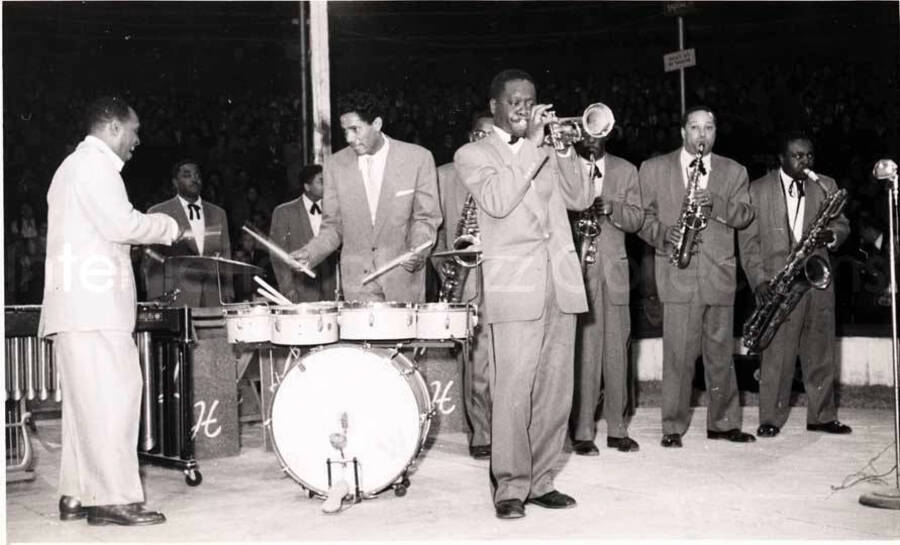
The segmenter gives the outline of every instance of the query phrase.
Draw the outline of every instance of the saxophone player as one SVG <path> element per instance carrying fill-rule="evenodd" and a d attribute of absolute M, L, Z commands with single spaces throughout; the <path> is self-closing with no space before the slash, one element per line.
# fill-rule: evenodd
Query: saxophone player
<path fill-rule="evenodd" d="M 476 328 L 469 359 L 462 361 L 462 388 L 463 402 L 471 434 L 469 438 L 469 454 L 476 459 L 485 459 L 490 457 L 491 448 L 490 419 L 491 402 L 489 387 L 490 353 L 490 328 L 484 325 Z M 440 201 L 445 220 L 439 229 L 435 251 L 451 249 L 458 234 L 456 229 L 469 193 L 457 174 L 453 162 L 439 166 L 437 172 Z M 468 142 L 475 142 L 491 134 L 493 127 L 493 120 L 488 112 L 477 114 L 468 135 Z M 462 302 L 468 301 L 481 291 L 476 285 L 477 276 L 473 270 L 467 275 L 462 288 Z M 481 296 L 473 301 L 479 308 L 479 315 L 483 312 Z M 451 258 L 444 262 L 451 267 L 455 264 Z M 441 282 L 447 287 L 448 279 L 444 277 Z"/>
<path fill-rule="evenodd" d="M 659 297 L 663 310 L 662 447 L 682 447 L 681 438 L 690 425 L 691 415 L 690 403 L 695 360 L 703 354 L 706 388 L 709 394 L 707 416 L 707 437 L 741 443 L 755 441 L 754 436 L 741 431 L 742 416 L 733 362 L 733 309 L 736 284 L 736 262 L 733 231 L 747 227 L 755 216 L 748 190 L 748 174 L 744 167 L 731 159 L 712 153 L 716 138 L 716 121 L 714 113 L 708 107 L 698 106 L 686 110 L 681 129 L 683 146 L 673 152 L 644 161 L 638 171 L 645 216 L 639 236 L 656 249 L 655 273 Z M 708 221 L 695 245 L 696 253 L 684 269 L 670 264 L 672 248 L 680 238 L 676 224 L 688 204 L 700 211 Z M 698 175 L 695 203 L 684 203 L 689 179 Z"/>
<path fill-rule="evenodd" d="M 800 357 L 803 381 L 807 395 L 807 430 L 838 434 L 851 434 L 851 428 L 838 421 L 833 388 L 836 370 L 834 354 L 835 326 L 834 288 L 830 285 L 824 289 L 809 289 L 801 298 L 787 320 L 782 323 L 769 345 L 761 354 L 761 376 L 759 390 L 759 437 L 774 438 L 789 417 L 791 388 L 796 358 Z M 773 297 L 767 281 L 785 266 L 792 249 L 809 230 L 826 195 L 838 190 L 835 180 L 826 176 L 810 174 L 814 163 L 813 142 L 803 133 L 792 133 L 783 138 L 779 147 L 779 168 L 750 184 L 751 199 L 758 212 L 756 219 L 747 229 L 739 233 L 741 261 L 756 296 L 758 306 Z M 841 213 L 815 234 L 816 253 L 827 259 L 827 251 L 834 251 L 849 235 L 849 221 Z"/>
<path fill-rule="evenodd" d="M 596 429 L 594 417 L 601 394 L 602 381 L 603 415 L 607 423 L 607 447 L 624 452 L 638 451 L 639 444 L 628 436 L 626 417 L 628 399 L 627 392 L 628 361 L 627 348 L 630 332 L 629 297 L 630 290 L 629 264 L 625 248 L 625 233 L 638 232 L 643 222 L 643 213 L 637 169 L 633 164 L 606 151 L 607 137 L 597 138 L 588 134 L 574 146 L 593 185 L 595 200 L 591 209 L 600 231 L 595 240 L 594 262 L 585 264 L 585 281 L 590 311 L 578 317 L 578 337 L 575 362 L 575 386 L 570 424 L 574 452 L 579 455 L 594 456 L 600 454 L 594 440 Z"/>

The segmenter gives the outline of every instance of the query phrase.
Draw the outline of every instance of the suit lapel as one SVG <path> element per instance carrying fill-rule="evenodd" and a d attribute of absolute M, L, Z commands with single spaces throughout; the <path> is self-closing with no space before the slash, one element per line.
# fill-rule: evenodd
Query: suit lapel
<path fill-rule="evenodd" d="M 346 178 L 346 183 L 342 184 L 348 193 L 347 201 L 348 200 L 352 210 L 363 210 L 364 225 L 371 231 L 372 227 L 371 217 L 364 180 L 359 169 L 358 158 L 354 153 L 346 154 L 346 159 L 339 172 L 339 175 Z M 347 221 L 349 211 L 344 210 L 340 211 L 344 221 Z M 342 183 L 339 179 L 338 183 Z"/>
<path fill-rule="evenodd" d="M 768 203 L 763 203 L 767 206 L 770 217 L 770 224 L 776 228 L 772 231 L 772 236 L 779 238 L 778 247 L 782 247 L 786 244 L 789 249 L 793 246 L 793 238 L 787 208 L 786 200 L 778 171 L 770 172 L 769 177 L 766 181 L 769 185 L 769 190 L 767 191 Z"/>
<path fill-rule="evenodd" d="M 199 249 L 195 239 L 194 234 L 184 209 L 177 196 L 169 201 L 169 212 L 176 220 L 179 226 L 184 233 L 191 233 L 190 237 L 184 239 L 185 244 L 193 251 L 195 255 L 199 255 Z"/>
<path fill-rule="evenodd" d="M 302 196 L 296 202 L 295 214 L 292 214 L 291 222 L 295 224 L 297 233 L 300 240 L 307 241 L 311 239 L 313 235 L 308 212 L 305 207 L 305 202 Z"/>
<path fill-rule="evenodd" d="M 395 189 L 395 185 L 394 180 L 399 178 L 401 174 L 401 160 L 398 156 L 398 147 L 394 140 L 388 152 L 385 164 L 382 182 L 380 190 L 375 219 L 374 231 L 377 237 L 386 221 L 385 217 L 389 210 L 389 203 L 393 200 Z"/>
<path fill-rule="evenodd" d="M 670 194 L 672 201 L 677 204 L 680 210 L 681 204 L 684 199 L 686 192 L 686 188 L 684 184 L 684 175 L 682 172 L 680 158 L 680 149 L 670 154 L 669 159 L 669 164 L 670 174 L 669 179 L 673 181 L 669 185 Z"/>

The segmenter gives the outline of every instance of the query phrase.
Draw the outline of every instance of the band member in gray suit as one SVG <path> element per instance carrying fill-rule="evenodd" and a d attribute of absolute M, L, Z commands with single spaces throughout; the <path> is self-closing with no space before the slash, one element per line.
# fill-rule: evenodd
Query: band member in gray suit
<path fill-rule="evenodd" d="M 87 518 L 90 525 L 145 525 L 165 522 L 163 514 L 145 510 L 137 453 L 142 381 L 137 349 L 132 336 L 136 324 L 135 285 L 130 256 L 131 244 L 171 244 L 180 236 L 178 223 L 164 214 L 140 214 L 129 201 L 120 172 L 140 142 L 138 132 L 140 124 L 136 112 L 119 97 L 102 97 L 89 105 L 86 116 L 88 135 L 55 171 L 47 196 L 48 220 L 45 287 L 38 335 L 53 336 L 53 348 L 62 383 L 62 443 L 59 484 L 59 517 L 64 521 Z"/>
<path fill-rule="evenodd" d="M 409 256 L 398 266 L 365 284 L 362 279 L 394 259 L 426 243 L 433 245 L 441 218 L 435 165 L 431 153 L 424 148 L 388 137 L 382 130 L 381 104 L 371 93 L 356 91 L 338 101 L 340 124 L 348 146 L 327 158 L 324 167 L 324 216 L 319 234 L 292 255 L 302 263 L 315 267 L 340 247 L 340 268 L 342 288 L 347 300 L 376 301 L 423 302 L 425 295 L 425 258 L 430 248 Z"/>
<path fill-rule="evenodd" d="M 583 210 L 592 203 L 593 191 L 574 152 L 568 148 L 561 157 L 550 146 L 543 145 L 545 125 L 555 118 L 548 104 L 537 104 L 533 77 L 520 70 L 504 70 L 494 77 L 490 87 L 490 106 L 495 125 L 493 135 L 461 147 L 455 154 L 456 171 L 476 201 L 483 254 L 485 322 L 491 326 L 494 343 L 494 370 L 490 387 L 492 399 L 491 477 L 496 516 L 506 520 L 525 516 L 524 502 L 552 509 L 574 507 L 575 499 L 554 489 L 555 463 L 564 445 L 572 397 L 576 314 L 587 310 L 583 280 L 567 216 L 567 209 Z"/>
<path fill-rule="evenodd" d="M 301 248 L 319 232 L 322 220 L 323 174 L 321 165 L 308 165 L 303 167 L 300 174 L 304 193 L 298 198 L 275 207 L 272 217 L 269 237 L 281 247 L 290 252 Z M 296 271 L 274 256 L 271 259 L 280 292 L 294 303 L 330 300 L 335 298 L 336 281 L 335 277 L 336 263 L 336 255 L 331 255 L 316 268 L 316 278 L 312 278 L 302 272 Z"/>
<path fill-rule="evenodd" d="M 172 199 L 151 206 L 147 213 L 164 213 L 174 218 L 185 233 L 185 237 L 170 248 L 154 248 L 155 252 L 165 257 L 184 256 L 218 256 L 231 259 L 231 247 L 226 213 L 223 209 L 201 198 L 202 180 L 199 164 L 189 158 L 175 164 L 172 169 L 172 183 L 177 193 Z M 195 307 L 220 306 L 219 282 L 214 264 L 192 261 L 174 262 L 167 259 L 164 263 L 145 255 L 142 268 L 147 288 L 147 299 L 152 300 L 178 289 L 175 304 Z M 233 300 L 234 294 L 230 271 L 220 269 L 221 277 L 222 301 L 228 302 Z"/>
<path fill-rule="evenodd" d="M 741 443 L 755 441 L 754 436 L 741 431 L 742 416 L 734 367 L 733 307 L 736 282 L 735 230 L 746 228 L 755 217 L 748 190 L 748 176 L 745 168 L 731 159 L 711 153 L 716 139 L 716 118 L 708 107 L 698 106 L 688 110 L 684 116 L 681 132 L 684 146 L 673 152 L 642 162 L 639 174 L 645 217 L 639 236 L 656 249 L 655 272 L 658 291 L 663 310 L 662 447 L 680 447 L 691 420 L 690 400 L 696 359 L 702 354 L 708 398 L 707 421 L 707 437 Z M 689 264 L 682 269 L 669 261 L 679 240 L 677 224 L 685 205 L 689 178 L 694 173 L 699 176 L 695 204 L 708 222 Z M 701 143 L 704 147 L 702 161 L 696 161 Z"/>
<path fill-rule="evenodd" d="M 490 420 L 490 393 L 489 386 L 491 347 L 490 327 L 483 324 L 476 327 L 468 360 L 462 361 L 463 400 L 471 432 L 469 447 L 470 456 L 477 459 L 489 458 L 491 449 Z M 470 193 L 458 176 L 453 162 L 438 167 L 438 182 L 444 221 L 439 230 L 435 251 L 445 250 L 453 247 L 461 214 Z M 474 268 L 467 275 L 462 291 L 462 302 L 474 302 L 479 307 L 479 315 L 483 317 L 483 288 L 477 286 L 478 274 Z M 476 116 L 468 138 L 471 143 L 492 134 L 494 120 L 485 112 Z M 448 259 L 445 263 L 453 263 Z"/>
<path fill-rule="evenodd" d="M 835 326 L 834 287 L 830 284 L 824 290 L 810 289 L 803 295 L 788 318 L 782 323 L 768 347 L 762 351 L 760 366 L 759 415 L 760 426 L 757 431 L 758 437 L 775 437 L 787 420 L 790 410 L 790 397 L 796 359 L 799 354 L 807 399 L 807 430 L 847 435 L 852 429 L 838 421 L 834 397 L 834 383 L 837 371 L 834 352 Z M 772 295 L 767 282 L 786 266 L 791 249 L 806 236 L 826 195 L 839 190 L 833 178 L 820 174 L 817 181 L 811 180 L 805 171 L 814 167 L 813 143 L 803 133 L 792 133 L 783 138 L 779 152 L 780 169 L 769 173 L 750 184 L 750 196 L 757 210 L 756 220 L 745 230 L 739 232 L 740 255 L 750 283 L 757 295 L 757 304 L 765 304 Z M 841 214 L 819 232 L 814 243 L 819 249 L 813 254 L 828 262 L 828 251 L 835 251 L 850 233 L 849 221 Z"/>
<path fill-rule="evenodd" d="M 594 240 L 595 262 L 583 264 L 590 311 L 578 317 L 579 333 L 576 348 L 575 388 L 571 421 L 573 449 L 576 454 L 591 456 L 600 454 L 594 440 L 596 432 L 595 415 L 601 393 L 603 398 L 603 416 L 607 423 L 607 447 L 624 452 L 638 451 L 639 444 L 628 436 L 626 417 L 628 406 L 628 347 L 630 331 L 629 297 L 630 293 L 629 264 L 625 246 L 625 233 L 637 232 L 644 221 L 637 170 L 630 162 L 606 152 L 606 138 L 588 136 L 574 147 L 582 159 L 586 171 L 592 180 L 596 197 L 592 207 L 578 216 L 582 219 L 593 219 L 601 230 Z"/>

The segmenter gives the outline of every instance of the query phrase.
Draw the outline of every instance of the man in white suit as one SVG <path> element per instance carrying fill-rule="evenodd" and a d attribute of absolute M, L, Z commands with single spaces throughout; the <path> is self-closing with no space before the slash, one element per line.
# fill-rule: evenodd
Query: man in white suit
<path fill-rule="evenodd" d="M 389 138 L 382 130 L 382 120 L 379 101 L 368 92 L 355 92 L 339 100 L 340 123 L 348 146 L 327 158 L 324 167 L 323 219 L 318 235 L 293 255 L 301 262 L 315 267 L 336 250 L 341 247 L 340 269 L 342 288 L 347 300 L 370 301 L 425 302 L 425 257 L 427 249 L 409 256 L 399 266 L 363 285 L 363 279 L 393 259 L 427 243 L 433 246 L 442 217 L 439 203 L 435 164 L 431 153 L 420 146 Z"/>
<path fill-rule="evenodd" d="M 87 517 L 89 525 L 145 525 L 165 522 L 163 514 L 143 509 L 144 496 L 138 471 L 137 442 L 142 384 L 137 350 L 132 337 L 136 315 L 136 293 L 130 257 L 131 244 L 171 244 L 180 236 L 177 221 L 163 214 L 141 214 L 129 201 L 120 171 L 139 143 L 139 120 L 134 110 L 119 97 L 103 97 L 90 104 L 86 116 L 88 135 L 57 169 L 48 192 L 48 224 L 45 286 L 39 335 L 54 336 L 53 346 L 62 382 L 62 443 L 59 508 L 61 521 Z"/>

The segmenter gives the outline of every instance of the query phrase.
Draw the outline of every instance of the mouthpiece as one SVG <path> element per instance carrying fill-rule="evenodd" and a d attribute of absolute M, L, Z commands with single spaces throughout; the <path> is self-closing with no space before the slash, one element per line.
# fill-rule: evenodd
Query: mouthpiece
<path fill-rule="evenodd" d="M 810 180 L 814 182 L 819 182 L 819 178 L 814 172 L 807 168 L 804 168 L 802 171 L 805 176 Z"/>
<path fill-rule="evenodd" d="M 875 165 L 873 169 L 873 176 L 877 179 L 883 180 L 884 179 L 888 179 L 892 181 L 896 181 L 898 174 L 898 165 L 892 159 L 880 159 Z"/>

